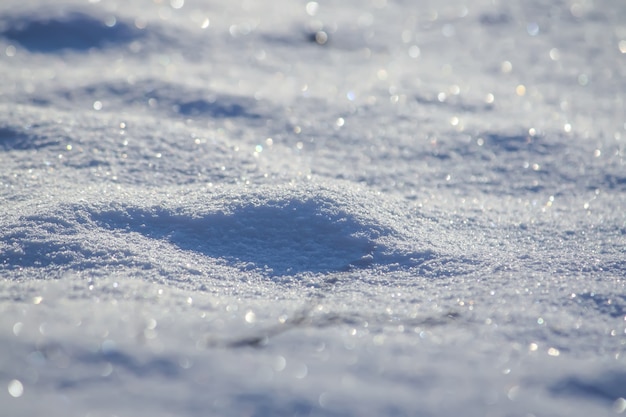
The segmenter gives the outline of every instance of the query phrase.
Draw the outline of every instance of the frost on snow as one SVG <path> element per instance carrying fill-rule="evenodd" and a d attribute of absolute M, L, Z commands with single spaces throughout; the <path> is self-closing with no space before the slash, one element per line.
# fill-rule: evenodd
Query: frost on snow
<path fill-rule="evenodd" d="M 69 0 L 52 7 L 42 0 L 8 1 L 0 7 L 0 384 L 0 409 L 11 415 L 92 416 L 215 415 L 292 416 L 604 415 L 626 413 L 626 263 L 626 167 L 624 163 L 626 48 L 626 7 L 608 1 L 506 4 L 489 0 L 274 2 Z"/>

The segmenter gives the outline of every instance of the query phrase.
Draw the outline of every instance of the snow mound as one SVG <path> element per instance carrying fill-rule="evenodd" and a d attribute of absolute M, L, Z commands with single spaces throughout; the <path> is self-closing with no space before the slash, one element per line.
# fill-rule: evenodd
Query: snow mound
<path fill-rule="evenodd" d="M 376 205 L 367 193 L 347 193 L 312 186 L 301 189 L 262 190 L 248 193 L 232 190 L 207 196 L 203 189 L 183 190 L 175 187 L 157 198 L 137 191 L 145 204 L 127 204 L 124 196 L 101 198 L 92 195 L 78 202 L 27 209 L 20 218 L 9 222 L 1 236 L 4 242 L 0 255 L 5 268 L 14 269 L 29 268 L 35 271 L 80 271 L 86 268 L 141 268 L 165 276 L 194 275 L 197 281 L 206 281 L 218 266 L 226 276 L 251 274 L 258 277 L 293 277 L 358 271 L 364 269 L 395 271 L 416 269 L 416 273 L 429 272 L 441 257 L 431 244 L 408 240 L 403 231 L 411 217 L 405 215 L 404 223 L 394 220 L 395 215 Z"/>

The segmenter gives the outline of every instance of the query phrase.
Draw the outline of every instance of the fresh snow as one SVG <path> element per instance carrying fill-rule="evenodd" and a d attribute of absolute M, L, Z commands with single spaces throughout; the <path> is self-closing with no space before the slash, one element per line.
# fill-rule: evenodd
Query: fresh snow
<path fill-rule="evenodd" d="M 0 8 L 0 310 L 0 411 L 6 416 L 564 416 L 626 414 L 626 149 L 626 5 L 609 0 L 518 1 L 484 0 L 338 0 L 265 2 L 212 0 L 5 0 Z"/>

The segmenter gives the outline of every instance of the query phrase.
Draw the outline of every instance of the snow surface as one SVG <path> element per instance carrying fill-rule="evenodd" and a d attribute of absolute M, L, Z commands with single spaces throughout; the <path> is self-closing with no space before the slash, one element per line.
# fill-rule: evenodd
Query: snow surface
<path fill-rule="evenodd" d="M 498 0 L 340 0 L 255 2 L 250 0 L 3 0 L 0 12 L 0 408 L 6 416 L 600 416 L 626 412 L 626 148 L 626 3 L 609 0 L 510 1 Z"/>

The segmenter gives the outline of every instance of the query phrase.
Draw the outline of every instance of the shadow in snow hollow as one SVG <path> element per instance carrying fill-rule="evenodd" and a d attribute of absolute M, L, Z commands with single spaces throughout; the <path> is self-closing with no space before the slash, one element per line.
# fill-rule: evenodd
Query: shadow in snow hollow
<path fill-rule="evenodd" d="M 378 266 L 390 268 L 406 268 L 419 265 L 433 256 L 431 252 L 419 253 L 405 253 L 377 243 L 377 239 L 395 232 L 378 225 L 364 224 L 346 212 L 329 211 L 315 201 L 289 201 L 270 205 L 245 205 L 237 208 L 230 213 L 215 213 L 198 217 L 176 213 L 163 209 L 125 209 L 94 214 L 93 218 L 102 227 L 140 233 L 152 239 L 164 239 L 184 250 L 196 251 L 210 257 L 223 259 L 235 266 L 263 270 L 270 276 L 295 275 L 301 273 L 326 273 Z"/>
<path fill-rule="evenodd" d="M 142 31 L 124 22 L 112 21 L 107 21 L 79 12 L 75 12 L 62 16 L 45 18 L 29 16 L 20 16 L 11 18 L 9 25 L 2 31 L 0 35 L 18 43 L 29 51 L 48 54 L 66 50 L 81 52 L 86 52 L 92 49 L 100 49 L 110 46 L 129 43 L 139 38 L 143 35 Z"/>

